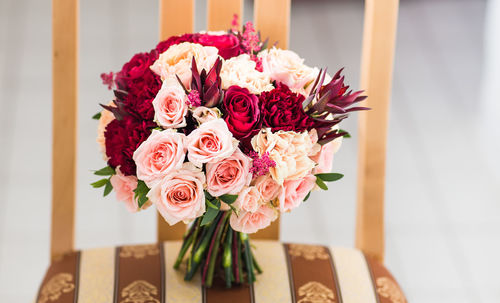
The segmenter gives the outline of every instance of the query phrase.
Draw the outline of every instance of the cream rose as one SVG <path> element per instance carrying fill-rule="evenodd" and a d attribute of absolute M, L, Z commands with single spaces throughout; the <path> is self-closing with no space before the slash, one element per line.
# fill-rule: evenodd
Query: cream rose
<path fill-rule="evenodd" d="M 151 67 L 153 71 L 164 79 L 178 75 L 185 87 L 189 87 L 192 76 L 191 67 L 193 56 L 195 59 L 197 64 L 198 70 L 204 69 L 208 71 L 214 64 L 218 56 L 218 52 L 217 48 L 208 46 L 203 46 L 199 44 L 187 42 L 182 43 L 170 46 L 166 51 L 161 54 Z"/>
<path fill-rule="evenodd" d="M 201 216 L 205 211 L 205 198 L 203 188 L 205 181 L 205 177 L 202 171 L 196 168 L 191 163 L 184 163 L 181 169 L 172 172 L 165 176 L 162 180 L 152 187 L 147 196 L 150 200 L 157 208 L 159 212 L 169 225 L 173 225 L 181 221 L 187 222 Z"/>
<path fill-rule="evenodd" d="M 233 137 L 224 120 L 220 119 L 216 119 L 202 124 L 187 136 L 187 142 L 188 158 L 190 162 L 199 167 L 204 163 L 215 162 L 219 161 L 232 155 L 236 148 L 238 143 Z"/>
<path fill-rule="evenodd" d="M 178 133 L 173 130 L 166 130 L 162 131 L 154 130 L 151 134 L 137 149 L 132 155 L 137 167 L 137 177 L 146 183 L 150 188 L 160 181 L 164 176 L 173 171 L 180 168 L 184 162 L 186 150 L 185 145 L 185 134 Z"/>
<path fill-rule="evenodd" d="M 296 180 L 302 178 L 312 171 L 315 165 L 314 161 L 309 156 L 313 149 L 314 145 L 307 131 L 300 133 L 292 131 L 279 131 L 272 134 L 271 129 L 262 129 L 258 134 L 253 137 L 251 141 L 253 149 L 261 155 L 267 151 L 271 160 L 275 161 L 276 166 L 269 169 L 270 174 L 275 181 L 281 185 L 286 180 Z"/>
<path fill-rule="evenodd" d="M 277 197 L 281 190 L 281 186 L 269 175 L 271 174 L 268 174 L 260 176 L 255 180 L 253 182 L 254 185 L 261 195 L 264 201 L 269 201 L 273 200 Z"/>
<path fill-rule="evenodd" d="M 259 94 L 264 91 L 269 91 L 274 88 L 268 75 L 264 73 L 260 72 L 255 69 L 256 63 L 252 60 L 248 54 L 242 54 L 238 56 L 231 58 L 223 63 L 220 75 L 222 82 L 222 88 L 227 89 L 231 86 L 236 85 L 243 88 L 247 88 L 252 94 Z"/>
<path fill-rule="evenodd" d="M 187 97 L 183 88 L 181 87 L 176 78 L 168 77 L 163 83 L 161 88 L 152 103 L 155 112 L 154 119 L 157 124 L 164 128 L 178 128 L 186 126 L 186 119 L 185 117 L 188 111 Z"/>
<path fill-rule="evenodd" d="M 237 217 L 233 212 L 230 218 L 230 224 L 233 229 L 240 232 L 247 233 L 254 233 L 259 230 L 267 227 L 276 219 L 278 215 L 277 211 L 268 205 L 264 204 L 259 207 L 256 212 L 251 212 L 241 211 Z"/>
<path fill-rule="evenodd" d="M 101 115 L 99 119 L 99 121 L 97 133 L 97 138 L 96 140 L 100 147 L 100 149 L 106 159 L 105 135 L 104 137 L 105 130 L 108 124 L 115 119 L 113 113 L 108 110 L 105 109 L 101 111 Z M 106 105 L 110 106 L 114 105 L 113 101 L 111 101 Z"/>
<path fill-rule="evenodd" d="M 296 53 L 290 50 L 285 50 L 274 47 L 273 48 L 265 50 L 259 53 L 258 57 L 262 59 L 262 64 L 264 73 L 268 74 L 271 79 L 286 84 L 291 90 L 300 92 L 309 84 L 315 80 L 319 72 L 318 68 L 311 68 L 304 64 L 304 59 L 300 58 Z"/>
<path fill-rule="evenodd" d="M 289 180 L 285 181 L 283 185 L 283 189 L 279 196 L 279 208 L 281 212 L 287 212 L 299 206 L 303 201 L 309 192 L 315 187 L 316 178 L 313 174 L 309 174 L 303 178 L 296 180 Z"/>
<path fill-rule="evenodd" d="M 138 181 L 135 176 L 126 176 L 122 174 L 118 167 L 116 170 L 116 174 L 111 177 L 110 180 L 111 184 L 116 195 L 117 200 L 124 202 L 126 207 L 129 212 L 136 212 L 139 210 L 138 203 L 136 199 L 134 199 L 134 191 L 137 187 Z"/>
<path fill-rule="evenodd" d="M 220 118 L 222 115 L 219 109 L 214 107 L 215 108 L 210 108 L 202 106 L 201 106 L 194 108 L 191 110 L 192 114 L 196 121 L 200 124 L 213 120 Z"/>
<path fill-rule="evenodd" d="M 242 188 L 250 183 L 252 176 L 250 172 L 251 164 L 251 159 L 241 152 L 238 147 L 232 155 L 220 161 L 212 163 L 208 163 L 206 167 L 207 187 L 208 192 L 213 196 L 220 196 L 226 194 L 238 194 Z"/>

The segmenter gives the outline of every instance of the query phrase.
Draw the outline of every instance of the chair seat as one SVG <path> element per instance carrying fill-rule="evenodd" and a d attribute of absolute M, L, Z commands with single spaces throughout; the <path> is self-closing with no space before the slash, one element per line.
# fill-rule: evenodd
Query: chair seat
<path fill-rule="evenodd" d="M 288 302 L 307 303 L 403 303 L 407 301 L 394 278 L 382 265 L 367 257 L 355 249 L 296 244 L 285 244 L 275 241 L 253 240 L 255 257 L 264 271 L 257 276 L 257 280 L 252 286 L 242 286 L 225 289 L 222 280 L 215 279 L 213 288 L 201 287 L 198 275 L 190 282 L 183 281 L 183 272 L 172 269 L 181 245 L 181 241 L 170 241 L 159 244 L 126 246 L 79 251 L 65 255 L 57 260 L 49 267 L 37 297 L 37 303 L 164 303 L 230 302 L 235 303 L 245 302 L 266 303 Z"/>

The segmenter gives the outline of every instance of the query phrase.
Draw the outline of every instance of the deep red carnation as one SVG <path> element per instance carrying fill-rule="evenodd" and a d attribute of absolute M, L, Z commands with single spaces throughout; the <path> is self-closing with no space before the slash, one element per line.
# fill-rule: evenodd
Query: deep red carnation
<path fill-rule="evenodd" d="M 249 144 L 250 139 L 259 131 L 262 125 L 261 114 L 259 103 L 259 98 L 255 95 L 251 94 L 248 89 L 237 86 L 231 86 L 226 90 L 224 97 L 224 109 L 225 113 L 224 118 L 230 130 L 235 138 L 241 141 L 244 145 Z"/>
<path fill-rule="evenodd" d="M 263 119 L 263 126 L 272 128 L 272 131 L 278 131 L 278 130 L 302 132 L 311 128 L 313 123 L 310 117 L 304 112 L 302 104 L 305 98 L 303 95 L 294 93 L 284 84 L 278 83 L 276 88 L 268 92 L 262 92 L 259 98 L 260 100 Z"/>
<path fill-rule="evenodd" d="M 136 119 L 131 116 L 126 116 L 121 120 L 115 119 L 107 125 L 104 135 L 105 136 L 106 154 L 108 158 L 108 165 L 114 168 L 119 166 L 122 173 L 126 175 L 136 175 L 136 165 L 132 158 L 134 152 L 142 142 L 146 140 L 155 124 L 151 121 L 141 121 Z"/>
<path fill-rule="evenodd" d="M 116 81 L 118 89 L 126 91 L 128 94 L 124 100 L 125 110 L 131 114 L 139 117 L 145 120 L 152 120 L 154 116 L 154 110 L 152 104 L 154 98 L 161 87 L 161 78 L 153 72 L 151 71 L 150 67 L 157 58 L 157 51 L 153 51 L 149 53 L 139 53 L 133 56 L 131 60 L 125 64 L 120 72 L 116 76 Z"/>

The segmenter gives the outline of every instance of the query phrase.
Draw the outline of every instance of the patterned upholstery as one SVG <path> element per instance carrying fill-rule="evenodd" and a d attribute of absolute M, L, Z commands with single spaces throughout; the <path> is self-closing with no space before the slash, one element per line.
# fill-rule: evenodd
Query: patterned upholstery
<path fill-rule="evenodd" d="M 221 281 L 216 279 L 213 287 L 207 290 L 200 286 L 200 280 L 196 277 L 192 282 L 184 282 L 182 272 L 175 271 L 172 267 L 182 242 L 174 241 L 157 244 L 88 250 L 68 254 L 57 260 L 49 267 L 37 297 L 37 303 L 164 303 L 232 302 L 276 303 L 280 302 L 313 303 L 405 303 L 406 299 L 390 273 L 381 265 L 366 257 L 359 251 L 354 249 L 294 244 L 284 244 L 274 241 L 253 240 L 254 250 L 257 259 L 264 271 L 253 285 L 226 289 Z"/>

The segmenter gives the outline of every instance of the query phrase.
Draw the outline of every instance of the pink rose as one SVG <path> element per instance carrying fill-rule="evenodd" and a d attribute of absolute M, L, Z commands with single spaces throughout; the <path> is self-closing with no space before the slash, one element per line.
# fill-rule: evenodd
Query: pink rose
<path fill-rule="evenodd" d="M 332 169 L 333 163 L 334 154 L 338 151 L 341 145 L 342 141 L 342 136 L 323 145 L 318 153 L 310 158 L 318 164 L 314 170 L 314 174 L 325 173 L 330 173 Z"/>
<path fill-rule="evenodd" d="M 262 197 L 259 192 L 255 187 L 251 186 L 252 187 L 246 187 L 238 194 L 238 198 L 235 202 L 235 207 L 241 211 L 245 212 L 249 212 L 253 213 L 257 211 L 263 202 Z"/>
<path fill-rule="evenodd" d="M 264 201 L 270 201 L 276 198 L 280 192 L 281 188 L 281 186 L 269 175 L 271 174 L 267 174 L 265 175 L 260 176 L 254 181 L 254 185 L 260 193 Z"/>
<path fill-rule="evenodd" d="M 169 173 L 181 167 L 184 161 L 186 149 L 184 144 L 185 138 L 184 134 L 178 133 L 173 130 L 168 130 L 162 131 L 154 130 L 151 134 L 137 149 L 132 156 L 137 166 L 137 177 L 145 182 L 150 188 Z"/>
<path fill-rule="evenodd" d="M 158 124 L 164 128 L 178 128 L 186 126 L 186 121 L 185 117 L 188 111 L 188 106 L 186 102 L 187 98 L 184 90 L 175 78 L 169 78 L 164 81 L 162 86 L 152 103 L 155 112 L 154 119 Z"/>
<path fill-rule="evenodd" d="M 138 212 L 138 202 L 134 198 L 134 191 L 137 187 L 138 181 L 135 176 L 126 176 L 122 174 L 118 167 L 116 170 L 116 174 L 111 177 L 110 181 L 114 191 L 115 191 L 117 200 L 124 202 L 126 207 L 129 212 Z"/>
<path fill-rule="evenodd" d="M 159 212 L 162 216 L 171 226 L 181 221 L 185 221 L 194 219 L 202 215 L 205 211 L 205 198 L 203 189 L 203 185 L 205 181 L 205 177 L 202 171 L 196 168 L 191 163 L 185 163 L 181 169 L 173 171 L 152 187 L 147 196 L 153 204 L 155 204 Z"/>
<path fill-rule="evenodd" d="M 283 184 L 283 189 L 279 195 L 279 207 L 281 212 L 287 212 L 299 206 L 310 191 L 314 188 L 316 179 L 314 175 L 309 174 L 303 178 L 296 180 L 286 180 Z"/>
<path fill-rule="evenodd" d="M 265 204 L 259 207 L 256 212 L 249 212 L 241 211 L 237 217 L 233 212 L 230 218 L 230 224 L 233 229 L 240 232 L 249 233 L 254 233 L 259 230 L 267 227 L 277 218 L 277 214 L 276 210 L 272 208 L 269 205 Z"/>
<path fill-rule="evenodd" d="M 212 163 L 208 163 L 206 167 L 207 183 L 207 191 L 213 196 L 220 196 L 224 194 L 238 194 L 242 188 L 250 183 L 252 175 L 250 174 L 251 162 L 250 158 L 245 155 L 237 148 L 231 156 L 220 161 Z"/>
<path fill-rule="evenodd" d="M 199 167 L 204 163 L 219 161 L 232 155 L 237 146 L 237 141 L 233 140 L 233 137 L 226 124 L 223 119 L 215 119 L 202 124 L 187 136 L 187 142 L 188 158 L 190 162 Z"/>

